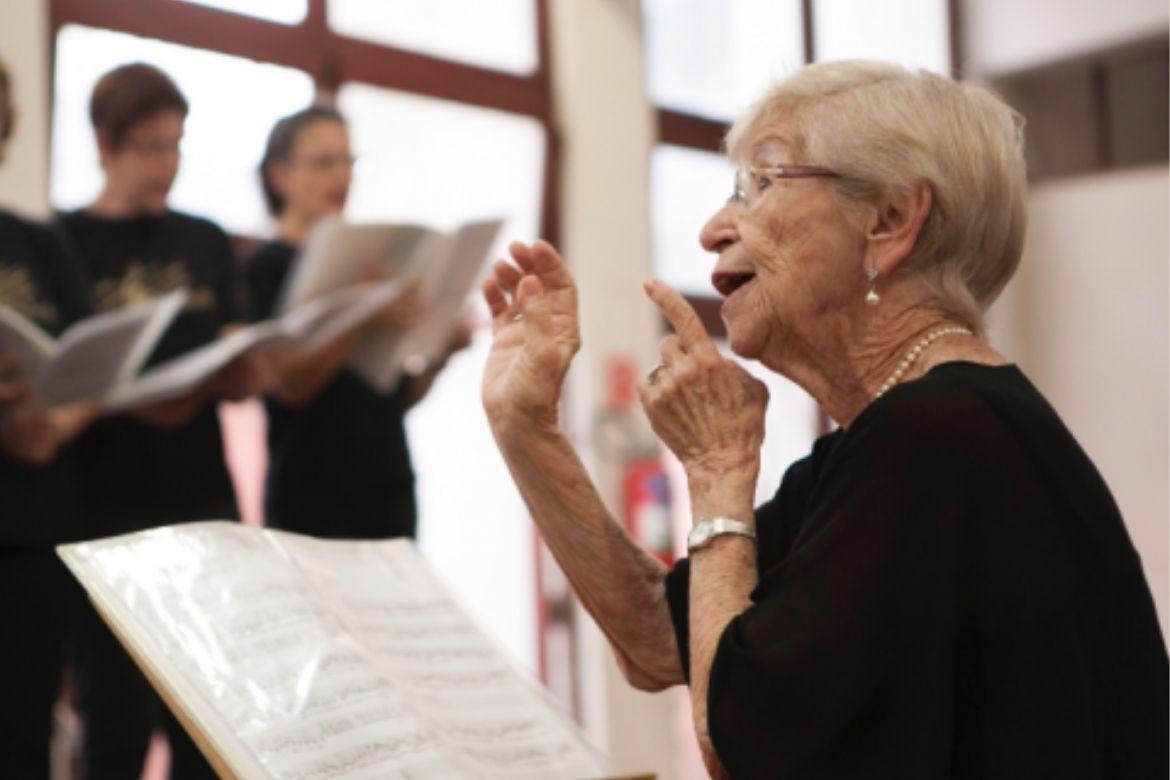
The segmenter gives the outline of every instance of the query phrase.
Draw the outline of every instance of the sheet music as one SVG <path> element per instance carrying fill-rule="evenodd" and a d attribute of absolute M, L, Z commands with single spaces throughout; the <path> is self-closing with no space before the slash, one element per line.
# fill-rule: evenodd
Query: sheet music
<path fill-rule="evenodd" d="M 396 277 L 407 271 L 420 255 L 420 245 L 439 234 L 418 225 L 391 225 L 383 224 L 351 225 L 338 218 L 324 218 L 315 224 L 306 241 L 304 250 L 293 270 L 280 297 L 279 311 L 287 312 L 299 305 L 327 293 L 369 280 L 372 274 L 382 278 Z"/>
<path fill-rule="evenodd" d="M 0 307 L 0 350 L 16 354 L 21 361 L 23 372 L 33 380 L 39 394 L 47 404 L 61 404 L 87 400 L 100 400 L 122 383 L 127 382 L 140 368 L 186 300 L 186 290 L 178 290 L 148 302 L 107 312 L 79 321 L 68 329 L 55 341 L 29 321 L 11 309 Z"/>
<path fill-rule="evenodd" d="M 248 351 L 271 349 L 321 349 L 371 318 L 403 293 L 405 286 L 399 280 L 359 284 L 326 294 L 298 306 L 276 319 L 263 321 L 237 330 L 224 337 L 183 354 L 153 368 L 130 383 L 117 387 L 106 402 L 107 411 L 115 411 L 182 396 L 193 391 L 217 372 Z"/>
<path fill-rule="evenodd" d="M 168 659 L 169 680 L 242 776 L 305 780 L 333 778 L 584 778 L 604 774 L 600 761 L 452 602 L 409 542 L 332 542 L 226 523 L 196 523 L 62 548 L 65 560 L 98 601 L 131 627 L 136 640 L 150 646 L 145 656 Z"/>
<path fill-rule="evenodd" d="M 502 225 L 500 219 L 467 224 L 451 235 L 433 234 L 414 249 L 418 257 L 411 265 L 411 272 L 421 281 L 421 292 L 430 305 L 424 318 L 405 334 L 371 333 L 356 346 L 349 366 L 379 392 L 390 392 L 399 381 L 408 362 L 413 359 L 425 365 L 440 357 L 464 304 L 481 272 L 485 257 Z"/>

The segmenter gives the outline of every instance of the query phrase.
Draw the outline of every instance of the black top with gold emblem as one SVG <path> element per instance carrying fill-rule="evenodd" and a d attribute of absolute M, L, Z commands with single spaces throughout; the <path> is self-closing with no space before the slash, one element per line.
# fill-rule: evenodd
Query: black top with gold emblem
<path fill-rule="evenodd" d="M 329 538 L 370 538 L 413 537 L 416 529 L 414 482 L 404 422 L 407 405 L 404 383 L 391 394 L 380 394 L 349 369 L 342 369 L 310 404 L 293 409 L 272 398 L 267 399 L 269 458 L 264 500 L 266 522 L 272 527 Z M 244 266 L 256 317 L 270 317 L 276 314 L 278 295 L 297 259 L 297 248 L 280 241 L 273 241 L 260 248 Z"/>
<path fill-rule="evenodd" d="M 185 286 L 191 293 L 183 312 L 174 321 L 146 363 L 149 367 L 214 340 L 222 327 L 236 319 L 238 307 L 234 257 L 227 235 L 211 222 L 175 212 L 122 219 L 108 219 L 79 211 L 61 215 L 60 223 L 68 243 L 81 260 L 89 281 L 88 296 L 94 310 L 100 312 L 131 305 Z M 237 515 L 230 478 L 224 460 L 221 432 L 215 404 L 207 404 L 190 423 L 176 430 L 159 430 L 127 416 L 108 417 L 89 430 L 79 441 L 87 536 L 100 536 L 195 519 L 233 517 Z"/>
<path fill-rule="evenodd" d="M 84 283 L 75 262 L 67 256 L 59 240 L 47 229 L 0 210 L 0 304 L 14 309 L 54 335 L 87 313 Z M 38 547 L 70 540 L 76 536 L 79 523 L 79 508 L 74 480 L 74 453 L 68 447 L 48 466 L 39 468 L 26 466 L 0 454 L 0 547 Z"/>

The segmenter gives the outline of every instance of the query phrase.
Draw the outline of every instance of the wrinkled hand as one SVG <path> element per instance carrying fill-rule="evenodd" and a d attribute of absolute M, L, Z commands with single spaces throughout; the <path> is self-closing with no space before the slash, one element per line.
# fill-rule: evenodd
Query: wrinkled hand
<path fill-rule="evenodd" d="M 492 319 L 493 342 L 485 369 L 482 392 L 484 407 L 493 426 L 508 423 L 532 424 L 539 421 L 555 426 L 561 386 L 572 358 L 580 346 L 576 285 L 555 249 L 545 241 L 532 244 L 514 243 L 509 247 L 515 266 L 500 260 L 493 268 L 493 275 L 484 282 L 483 291 Z"/>
<path fill-rule="evenodd" d="M 766 387 L 737 364 L 723 357 L 712 342 L 693 309 L 677 291 L 660 281 L 650 281 L 645 284 L 646 293 L 662 311 L 675 330 L 661 345 L 661 362 L 639 386 L 640 399 L 654 431 L 681 462 L 689 477 L 702 476 L 718 477 L 744 470 L 758 470 L 759 452 L 764 437 L 764 418 L 768 395 Z"/>

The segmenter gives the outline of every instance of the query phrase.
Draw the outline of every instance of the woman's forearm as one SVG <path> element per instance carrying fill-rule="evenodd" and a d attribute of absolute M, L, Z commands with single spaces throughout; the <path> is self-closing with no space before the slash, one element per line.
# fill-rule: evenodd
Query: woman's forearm
<path fill-rule="evenodd" d="M 739 535 L 724 535 L 713 540 L 705 547 L 690 556 L 691 577 L 689 602 L 691 685 L 690 689 L 695 729 L 705 763 L 713 778 L 722 777 L 722 769 L 711 742 L 708 721 L 707 705 L 711 670 L 720 639 L 731 620 L 750 606 L 750 594 L 757 584 L 756 549 L 753 541 Z"/>
<path fill-rule="evenodd" d="M 516 483 L 544 539 L 586 610 L 592 615 L 613 646 L 626 677 L 637 688 L 659 690 L 684 681 L 665 595 L 666 566 L 633 542 L 606 509 L 578 457 L 563 433 L 553 423 L 537 424 L 527 420 L 506 430 L 495 429 L 496 439 Z"/>
<path fill-rule="evenodd" d="M 710 739 L 707 707 L 711 671 L 720 639 L 731 620 L 750 606 L 750 595 L 758 582 L 757 549 L 755 541 L 739 535 L 729 534 L 717 537 L 690 555 L 689 638 L 692 711 L 697 736 L 706 766 L 714 779 L 726 776 Z M 725 517 L 754 526 L 753 498 L 758 468 L 758 454 L 752 453 L 741 462 L 735 459 L 715 464 L 711 470 L 692 470 L 688 477 L 693 515 L 696 521 Z"/>

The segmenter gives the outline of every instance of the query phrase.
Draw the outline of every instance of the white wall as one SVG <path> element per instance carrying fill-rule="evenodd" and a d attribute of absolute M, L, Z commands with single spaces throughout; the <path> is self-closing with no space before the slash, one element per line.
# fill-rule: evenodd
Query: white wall
<path fill-rule="evenodd" d="M 3 0 L 0 4 L 0 58 L 6 63 L 14 83 L 14 96 L 18 115 L 14 138 L 8 147 L 5 161 L 0 167 L 0 207 L 31 216 L 45 216 L 48 212 L 48 170 L 50 73 L 48 39 L 48 0 Z"/>
<path fill-rule="evenodd" d="M 553 70 L 558 123 L 563 139 L 562 232 L 561 248 L 579 284 L 583 347 L 574 364 L 567 392 L 571 433 L 611 510 L 619 508 L 619 464 L 601 457 L 593 438 L 594 420 L 604 398 L 603 367 L 607 358 L 621 354 L 643 368 L 654 365 L 660 320 L 641 290 L 641 282 L 651 275 L 649 192 L 650 153 L 655 136 L 655 118 L 645 95 L 641 30 L 637 3 L 632 0 L 559 0 L 552 4 Z M 579 614 L 577 643 L 583 726 L 621 771 L 652 771 L 662 778 L 683 778 L 695 764 L 684 690 L 652 695 L 635 691 L 621 677 L 605 639 L 587 615 Z M 629 418 L 646 443 L 653 441 L 639 408 Z"/>
<path fill-rule="evenodd" d="M 1170 246 L 1166 221 L 1170 208 L 1170 175 L 1164 165 L 1051 182 L 1034 187 L 1031 198 L 1029 234 L 1020 273 L 1002 311 L 996 310 L 994 333 L 1013 343 L 1017 361 L 1056 408 L 1100 470 L 1115 495 L 1150 582 L 1165 631 L 1170 624 L 1170 602 L 1167 513 L 1170 504 L 1168 432 L 1170 325 L 1167 310 Z"/>
<path fill-rule="evenodd" d="M 965 0 L 961 10 L 964 38 L 963 75 L 988 75 L 1032 66 L 1092 51 L 1164 31 L 1170 23 L 1170 7 L 1165 0 Z"/>
<path fill-rule="evenodd" d="M 1164 165 L 1051 180 L 1032 187 L 1029 232 L 1020 272 L 991 313 L 993 341 L 1016 360 L 1056 408 L 1104 476 L 1116 498 L 1143 562 L 1165 633 L 1170 624 L 1170 494 L 1167 489 L 1170 388 L 1168 301 L 1170 170 Z M 1028 0 L 969 0 L 963 4 L 965 73 L 979 79 L 1068 57 L 1167 32 L 1170 10 L 1164 0 Z"/>

